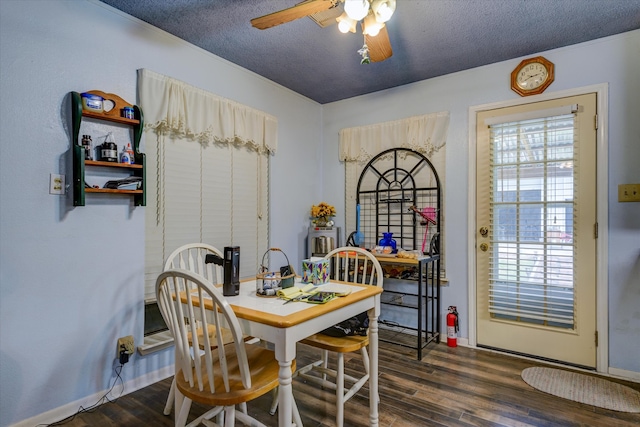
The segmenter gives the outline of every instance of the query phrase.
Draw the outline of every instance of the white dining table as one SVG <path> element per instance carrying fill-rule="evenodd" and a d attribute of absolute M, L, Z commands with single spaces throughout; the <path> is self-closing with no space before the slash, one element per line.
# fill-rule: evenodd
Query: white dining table
<path fill-rule="evenodd" d="M 285 300 L 273 297 L 264 297 L 256 295 L 256 280 L 249 280 L 241 283 L 238 296 L 225 297 L 238 318 L 244 334 L 255 337 L 273 344 L 276 358 L 279 362 L 278 425 L 282 427 L 290 427 L 292 422 L 292 410 L 293 402 L 291 365 L 296 356 L 296 345 L 300 340 L 360 313 L 367 311 L 369 318 L 369 341 L 370 363 L 369 392 L 370 409 L 369 414 L 369 426 L 378 426 L 378 320 L 382 287 L 350 284 L 338 281 L 340 287 L 349 286 L 352 292 L 347 296 L 335 298 L 324 304 L 313 304 L 300 301 L 285 304 Z M 327 285 L 319 285 L 318 290 L 325 286 L 330 287 L 331 282 Z M 298 277 L 295 284 L 300 285 Z"/>

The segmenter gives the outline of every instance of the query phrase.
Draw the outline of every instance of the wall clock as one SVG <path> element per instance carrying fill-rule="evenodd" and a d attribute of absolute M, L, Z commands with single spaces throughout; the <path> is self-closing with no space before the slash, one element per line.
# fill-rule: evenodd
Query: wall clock
<path fill-rule="evenodd" d="M 554 64 L 541 56 L 523 60 L 511 73 L 511 89 L 521 96 L 528 96 L 542 93 L 554 80 Z"/>

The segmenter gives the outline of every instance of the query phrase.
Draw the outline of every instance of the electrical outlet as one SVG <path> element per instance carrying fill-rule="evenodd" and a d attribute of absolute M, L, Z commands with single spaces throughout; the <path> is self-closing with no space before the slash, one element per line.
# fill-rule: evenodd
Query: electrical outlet
<path fill-rule="evenodd" d="M 640 202 L 640 184 L 619 184 L 618 187 L 618 202 Z"/>
<path fill-rule="evenodd" d="M 120 352 L 124 349 L 126 353 L 126 354 L 130 355 L 134 353 L 135 349 L 134 344 L 134 339 L 132 335 L 127 336 L 119 338 L 118 340 L 117 353 L 118 357 L 120 357 Z"/>
<path fill-rule="evenodd" d="M 65 175 L 57 174 L 50 174 L 50 186 L 49 190 L 50 194 L 55 195 L 65 195 Z"/>

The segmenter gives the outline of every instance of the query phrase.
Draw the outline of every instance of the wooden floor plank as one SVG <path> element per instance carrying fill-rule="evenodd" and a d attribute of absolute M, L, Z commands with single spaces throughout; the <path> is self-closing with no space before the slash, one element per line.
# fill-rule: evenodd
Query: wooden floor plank
<path fill-rule="evenodd" d="M 420 361 L 415 359 L 415 351 L 388 343 L 380 343 L 379 365 L 380 407 L 380 427 L 451 426 L 529 427 L 584 426 L 625 427 L 640 426 L 640 415 L 606 410 L 558 398 L 533 389 L 520 378 L 521 370 L 531 366 L 549 366 L 541 363 L 484 350 L 461 347 L 451 348 L 443 344 L 432 343 L 423 350 L 424 358 Z M 113 403 L 106 403 L 90 413 L 79 414 L 65 425 L 71 427 L 104 426 L 173 426 L 173 415 L 165 417 L 162 413 L 171 382 L 170 378 L 119 398 Z M 335 427 L 335 397 L 333 392 L 296 378 L 293 383 L 294 395 L 305 427 Z M 345 427 L 364 427 L 368 425 L 368 383 L 345 406 Z M 269 394 L 249 403 L 250 414 L 269 426 L 277 426 L 277 414 L 273 416 L 268 413 L 273 396 Z M 297 364 L 302 366 L 317 358 L 318 352 L 305 345 L 299 345 Z M 360 374 L 363 370 L 360 355 L 348 355 L 345 359 L 345 371 L 352 374 Z M 194 403 L 190 421 L 207 409 Z M 621 380 L 613 380 L 628 386 L 640 391 L 640 384 Z"/>

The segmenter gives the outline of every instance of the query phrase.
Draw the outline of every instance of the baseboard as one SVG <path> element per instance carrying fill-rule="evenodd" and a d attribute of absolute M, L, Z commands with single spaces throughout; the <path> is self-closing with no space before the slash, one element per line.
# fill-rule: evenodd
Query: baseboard
<path fill-rule="evenodd" d="M 465 347 L 469 347 L 469 345 L 468 338 L 459 337 L 458 339 L 457 337 L 457 345 L 460 346 Z M 447 342 L 446 333 L 443 337 L 442 342 L 446 343 Z"/>
<path fill-rule="evenodd" d="M 630 371 L 616 368 L 608 367 L 608 374 L 613 377 L 640 383 L 640 372 Z"/>
<path fill-rule="evenodd" d="M 107 393 L 108 389 L 102 391 L 40 414 L 12 425 L 9 427 L 31 427 L 41 424 L 50 424 L 68 417 L 76 413 L 80 407 L 88 407 L 95 404 Z M 174 371 L 174 367 L 172 363 L 171 365 L 128 381 L 124 383 L 124 391 L 122 395 L 128 394 L 167 378 L 173 375 Z"/>
<path fill-rule="evenodd" d="M 553 366 L 566 369 L 568 368 L 589 373 L 594 373 L 606 377 L 613 377 L 624 380 L 640 383 L 640 372 L 637 372 L 608 367 L 608 372 L 598 372 L 573 366 L 569 366 L 559 363 L 555 363 L 551 361 L 542 361 L 538 359 L 521 355 L 513 354 L 506 352 L 497 351 L 497 350 L 479 347 L 468 346 L 475 349 L 494 353 L 503 354 L 535 362 L 543 362 Z M 459 338 L 459 345 L 463 346 L 465 345 L 461 343 Z"/>

